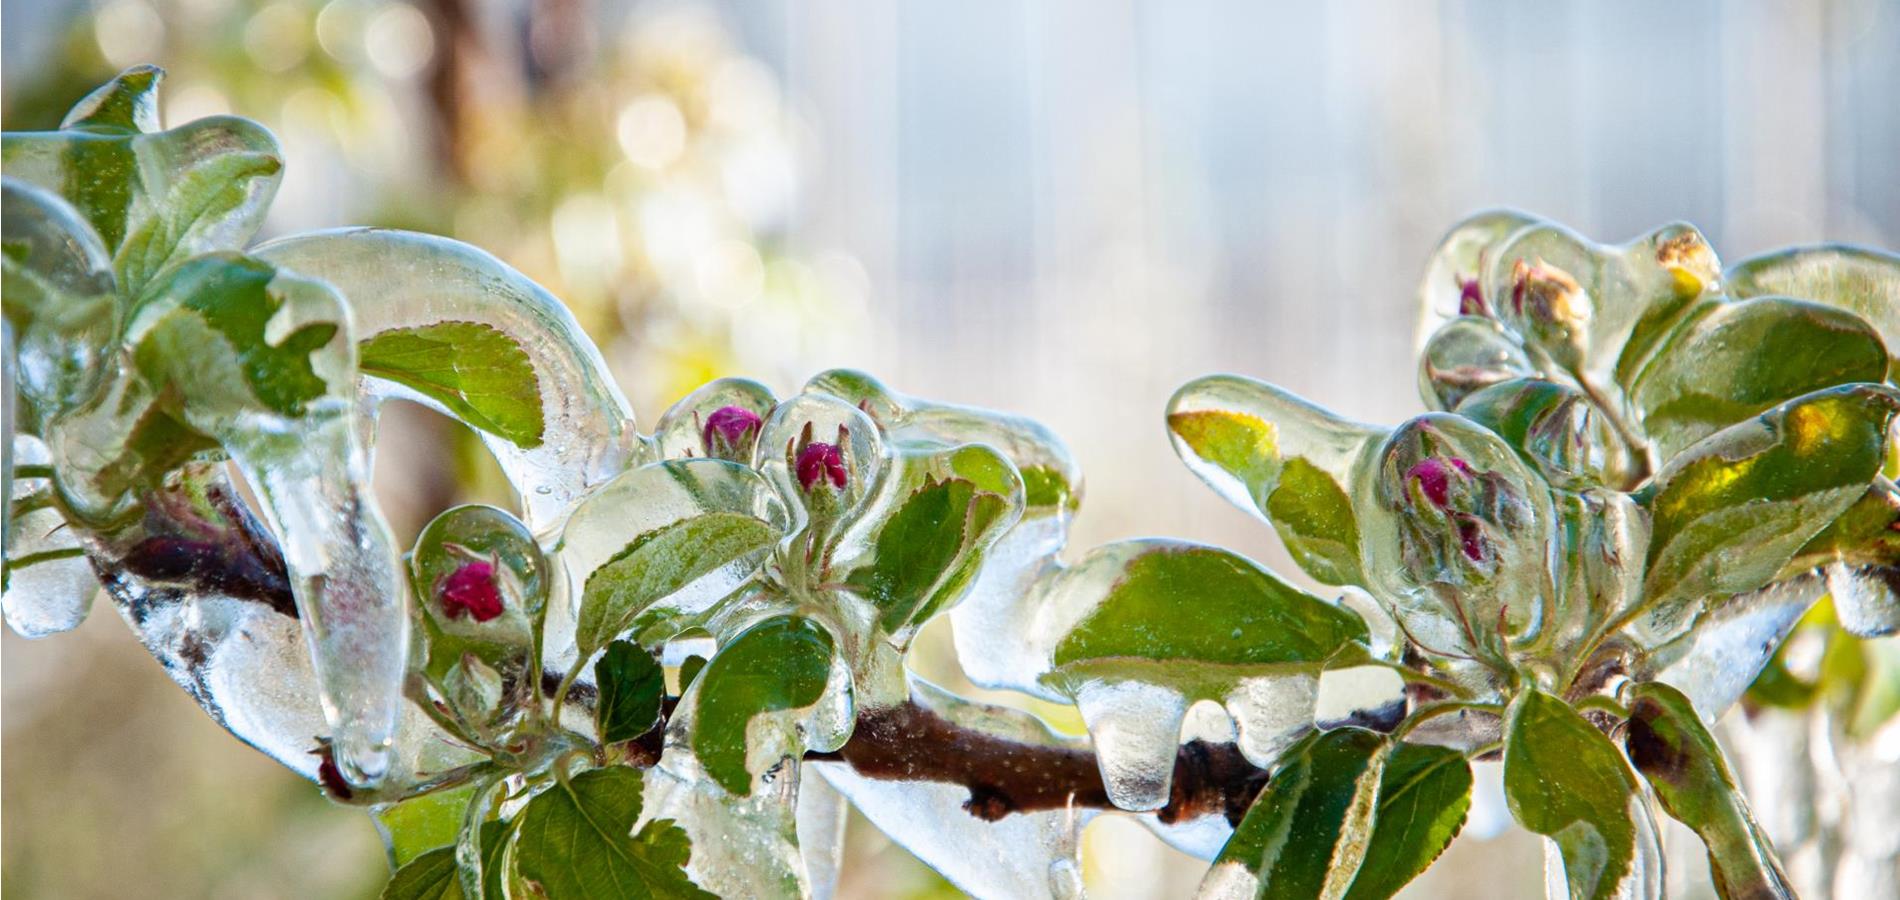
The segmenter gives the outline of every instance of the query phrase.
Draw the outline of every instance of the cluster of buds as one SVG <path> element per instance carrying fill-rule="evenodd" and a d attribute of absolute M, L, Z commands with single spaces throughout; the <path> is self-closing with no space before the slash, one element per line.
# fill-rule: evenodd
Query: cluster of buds
<path fill-rule="evenodd" d="M 1407 504 L 1415 511 L 1430 508 L 1427 519 L 1446 519 L 1453 525 L 1461 552 L 1473 563 L 1483 563 L 1491 553 L 1483 533 L 1484 525 L 1475 512 L 1482 490 L 1481 480 L 1465 460 L 1455 457 L 1427 457 L 1414 464 L 1405 474 Z"/>
<path fill-rule="evenodd" d="M 762 425 L 761 416 L 741 406 L 729 405 L 715 410 L 704 419 L 701 433 L 704 452 L 707 457 L 746 464 L 751 462 L 754 447 Z"/>

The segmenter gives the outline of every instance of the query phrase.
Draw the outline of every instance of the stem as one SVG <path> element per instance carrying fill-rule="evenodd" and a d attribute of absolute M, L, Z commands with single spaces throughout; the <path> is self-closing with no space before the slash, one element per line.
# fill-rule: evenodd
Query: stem
<path fill-rule="evenodd" d="M 1417 708 L 1390 734 L 1394 741 L 1402 739 L 1424 723 L 1447 714 L 1469 711 L 1482 711 L 1501 715 L 1503 711 L 1502 705 L 1491 703 L 1460 701 L 1444 701 L 1425 705 Z"/>
<path fill-rule="evenodd" d="M 9 571 L 26 567 L 41 563 L 83 556 L 85 552 L 83 548 L 77 547 L 69 547 L 42 551 L 21 556 L 6 560 L 6 567 Z"/>
<path fill-rule="evenodd" d="M 12 475 L 15 480 L 38 479 L 52 479 L 54 475 L 53 466 L 46 464 L 15 464 Z"/>
<path fill-rule="evenodd" d="M 584 668 L 589 656 L 578 656 L 575 662 L 567 671 L 553 693 L 553 722 L 558 726 L 566 695 Z"/>
<path fill-rule="evenodd" d="M 1626 720 L 1632 716 L 1630 710 L 1609 696 L 1599 694 L 1585 697 L 1573 703 L 1573 708 L 1580 712 L 1592 709 L 1609 713 L 1619 719 Z"/>

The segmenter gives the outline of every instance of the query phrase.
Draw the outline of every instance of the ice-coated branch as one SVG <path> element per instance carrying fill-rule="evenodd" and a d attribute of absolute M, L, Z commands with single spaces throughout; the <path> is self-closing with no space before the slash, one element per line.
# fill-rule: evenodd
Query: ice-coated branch
<path fill-rule="evenodd" d="M 971 791 L 966 808 L 975 817 L 991 822 L 1011 815 L 1066 807 L 1112 809 L 1094 752 L 1085 748 L 1025 742 L 953 721 L 918 703 L 907 702 L 861 712 L 851 739 L 839 750 L 807 757 L 843 761 L 868 778 L 956 784 Z M 283 616 L 296 617 L 283 560 L 272 537 L 236 498 L 219 489 L 209 499 L 225 511 L 232 526 L 217 544 L 154 537 L 133 545 L 117 563 L 125 570 L 193 592 L 219 593 L 262 602 Z M 1194 741 L 1181 745 L 1176 757 L 1169 801 L 1156 815 L 1163 822 L 1174 823 L 1216 813 L 1236 823 L 1268 780 L 1267 772 L 1249 763 L 1234 744 Z M 631 763 L 650 766 L 659 760 L 665 722 L 624 748 Z M 184 531 L 161 524 L 169 508 L 155 503 L 146 514 L 153 533 Z M 592 704 L 591 686 L 578 685 L 570 691 L 569 701 Z M 562 673 L 544 672 L 543 694 L 551 695 Z M 674 703 L 669 699 L 662 712 L 670 719 Z"/>

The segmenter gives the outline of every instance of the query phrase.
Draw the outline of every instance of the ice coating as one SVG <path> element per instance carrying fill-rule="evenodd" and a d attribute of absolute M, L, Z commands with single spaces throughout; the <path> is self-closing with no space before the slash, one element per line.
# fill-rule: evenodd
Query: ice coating
<path fill-rule="evenodd" d="M 24 512 L 7 523 L 5 551 L 9 566 L 5 588 L 0 598 L 7 624 L 22 637 L 37 638 L 67 631 L 84 622 L 100 586 L 89 560 L 78 554 L 84 548 L 79 536 L 54 508 L 43 507 Z M 50 501 L 51 479 L 22 477 L 15 482 L 11 476 L 13 464 L 46 466 L 51 458 L 42 443 L 26 434 L 13 436 L 5 483 L 11 487 L 6 509 L 12 511 L 16 495 L 22 503 Z M 42 561 L 19 567 L 18 561 L 36 557 Z"/>
<path fill-rule="evenodd" d="M 1416 294 L 1416 303 L 1420 318 L 1417 333 L 1421 350 L 1430 336 L 1453 318 L 1462 315 L 1480 315 L 1492 308 L 1497 298 L 1483 294 L 1480 281 L 1484 271 L 1488 253 L 1513 232 L 1537 221 L 1535 217 L 1514 210 L 1496 209 L 1476 213 L 1459 222 L 1443 237 L 1427 263 Z"/>
<path fill-rule="evenodd" d="M 1168 801 L 1180 731 L 1189 704 L 1187 698 L 1171 687 L 1128 680 L 1093 677 L 1074 690 L 1074 700 L 1089 731 L 1110 801 L 1123 810 L 1140 811 L 1160 809 Z"/>
<path fill-rule="evenodd" d="M 1170 436 L 1177 453 L 1194 473 L 1234 505 L 1267 521 L 1266 498 L 1277 483 L 1284 460 L 1302 458 L 1343 485 L 1351 485 L 1350 477 L 1361 456 L 1385 434 L 1383 429 L 1347 420 L 1273 385 L 1241 376 L 1219 375 L 1194 380 L 1178 390 L 1169 403 Z M 1196 446 L 1183 424 L 1207 415 L 1235 416 L 1241 424 L 1265 435 L 1259 452 L 1207 455 L 1208 445 Z M 1258 475 L 1250 478 L 1246 466 L 1259 467 Z"/>
<path fill-rule="evenodd" d="M 753 461 L 760 427 L 778 403 L 772 391 L 760 382 L 742 378 L 721 378 L 707 383 L 681 399 L 661 415 L 655 426 L 654 439 L 660 457 L 666 459 L 711 456 L 749 464 Z M 720 445 L 730 450 L 729 456 L 715 452 L 714 440 L 728 442 Z M 747 424 L 744 416 L 749 414 L 753 421 Z"/>
<path fill-rule="evenodd" d="M 6 318 L 10 340 L 18 342 L 9 352 L 8 395 L 17 394 L 27 416 L 15 424 L 32 434 L 41 434 L 49 418 L 77 405 L 96 392 L 110 368 L 106 361 L 120 321 L 110 254 L 78 212 L 61 197 L 10 176 L 0 180 L 0 222 L 9 246 L 19 249 L 19 262 L 8 261 Z"/>
<path fill-rule="evenodd" d="M 783 497 L 804 497 L 806 492 L 795 466 L 800 450 L 811 443 L 826 443 L 840 450 L 845 485 L 837 488 L 836 507 L 828 513 L 838 519 L 850 519 L 871 493 L 890 456 L 874 422 L 860 410 L 838 398 L 825 394 L 806 392 L 782 402 L 764 422 L 755 452 L 756 467 Z M 793 530 L 803 529 L 811 516 L 809 501 L 795 505 Z"/>
<path fill-rule="evenodd" d="M 470 245 L 431 235 L 375 228 L 350 228 L 295 235 L 259 245 L 255 255 L 331 284 L 348 301 L 361 341 L 401 329 L 417 329 L 447 322 L 466 322 L 491 327 L 523 349 L 533 370 L 545 425 L 539 443 L 522 447 L 495 433 L 480 434 L 520 497 L 526 523 L 544 539 L 578 497 L 644 458 L 629 406 L 609 374 L 604 360 L 565 306 L 543 288 L 493 256 Z M 392 381 L 366 373 L 366 398 L 373 406 L 398 396 L 455 416 L 439 402 Z"/>
<path fill-rule="evenodd" d="M 1534 370 L 1519 341 L 1494 320 L 1475 316 L 1461 316 L 1446 323 L 1426 339 L 1419 359 L 1419 390 L 1425 404 L 1435 410 L 1452 410 L 1467 396 L 1493 384 L 1533 374 Z"/>
<path fill-rule="evenodd" d="M 850 806 L 843 796 L 823 778 L 805 775 L 800 778 L 795 814 L 797 842 L 804 865 L 808 896 L 816 900 L 829 900 L 835 894 L 841 868 Z"/>
<path fill-rule="evenodd" d="M 1706 721 L 1713 722 L 1739 699 L 1778 647 L 1814 603 L 1827 591 L 1824 578 L 1810 573 L 1748 594 L 1735 596 L 1709 610 L 1696 629 L 1653 652 L 1642 666 L 1643 676 L 1668 683 L 1682 691 Z"/>
<path fill-rule="evenodd" d="M 1849 633 L 1862 638 L 1885 637 L 1900 631 L 1900 596 L 1896 596 L 1895 581 L 1900 572 L 1891 567 L 1879 565 L 1856 566 L 1843 562 L 1836 562 L 1823 567 L 1826 585 L 1841 626 Z"/>
<path fill-rule="evenodd" d="M 1554 599 L 1549 558 L 1556 535 L 1548 487 L 1498 436 L 1466 419 L 1444 414 L 1427 414 L 1403 425 L 1379 448 L 1377 466 L 1368 468 L 1354 499 L 1360 530 L 1360 549 L 1374 592 L 1418 647 L 1447 659 L 1476 658 L 1502 663 L 1507 646 L 1536 642 L 1549 618 Z M 1441 473 L 1447 484 L 1442 501 L 1426 474 Z"/>

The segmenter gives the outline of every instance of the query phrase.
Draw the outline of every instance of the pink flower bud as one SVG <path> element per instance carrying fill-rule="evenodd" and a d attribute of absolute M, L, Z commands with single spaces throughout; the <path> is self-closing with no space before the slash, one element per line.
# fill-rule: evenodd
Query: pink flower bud
<path fill-rule="evenodd" d="M 848 477 L 840 448 L 836 445 L 818 442 L 808 444 L 799 451 L 795 464 L 796 476 L 803 490 L 810 491 L 822 480 L 829 480 L 834 488 L 842 489 L 846 486 Z"/>
<path fill-rule="evenodd" d="M 710 457 L 732 460 L 739 460 L 750 456 L 753 443 L 762 425 L 760 417 L 750 410 L 739 406 L 726 406 L 712 412 L 705 420 L 702 435 L 705 452 Z"/>
<path fill-rule="evenodd" d="M 1411 467 L 1406 474 L 1407 481 L 1416 480 L 1428 501 L 1440 510 L 1446 508 L 1450 501 L 1450 488 L 1454 471 L 1463 476 L 1471 476 L 1471 469 L 1465 461 L 1456 457 L 1445 459 L 1427 457 Z"/>
<path fill-rule="evenodd" d="M 489 562 L 476 560 L 466 563 L 442 581 L 436 592 L 444 613 L 451 619 L 457 619 L 466 614 L 472 616 L 476 622 L 486 622 L 500 616 L 504 610 L 504 604 L 494 578 L 493 566 Z"/>
<path fill-rule="evenodd" d="M 1469 279 L 1457 278 L 1460 290 L 1459 315 L 1486 315 L 1488 311 L 1478 279 L 1474 277 Z"/>

